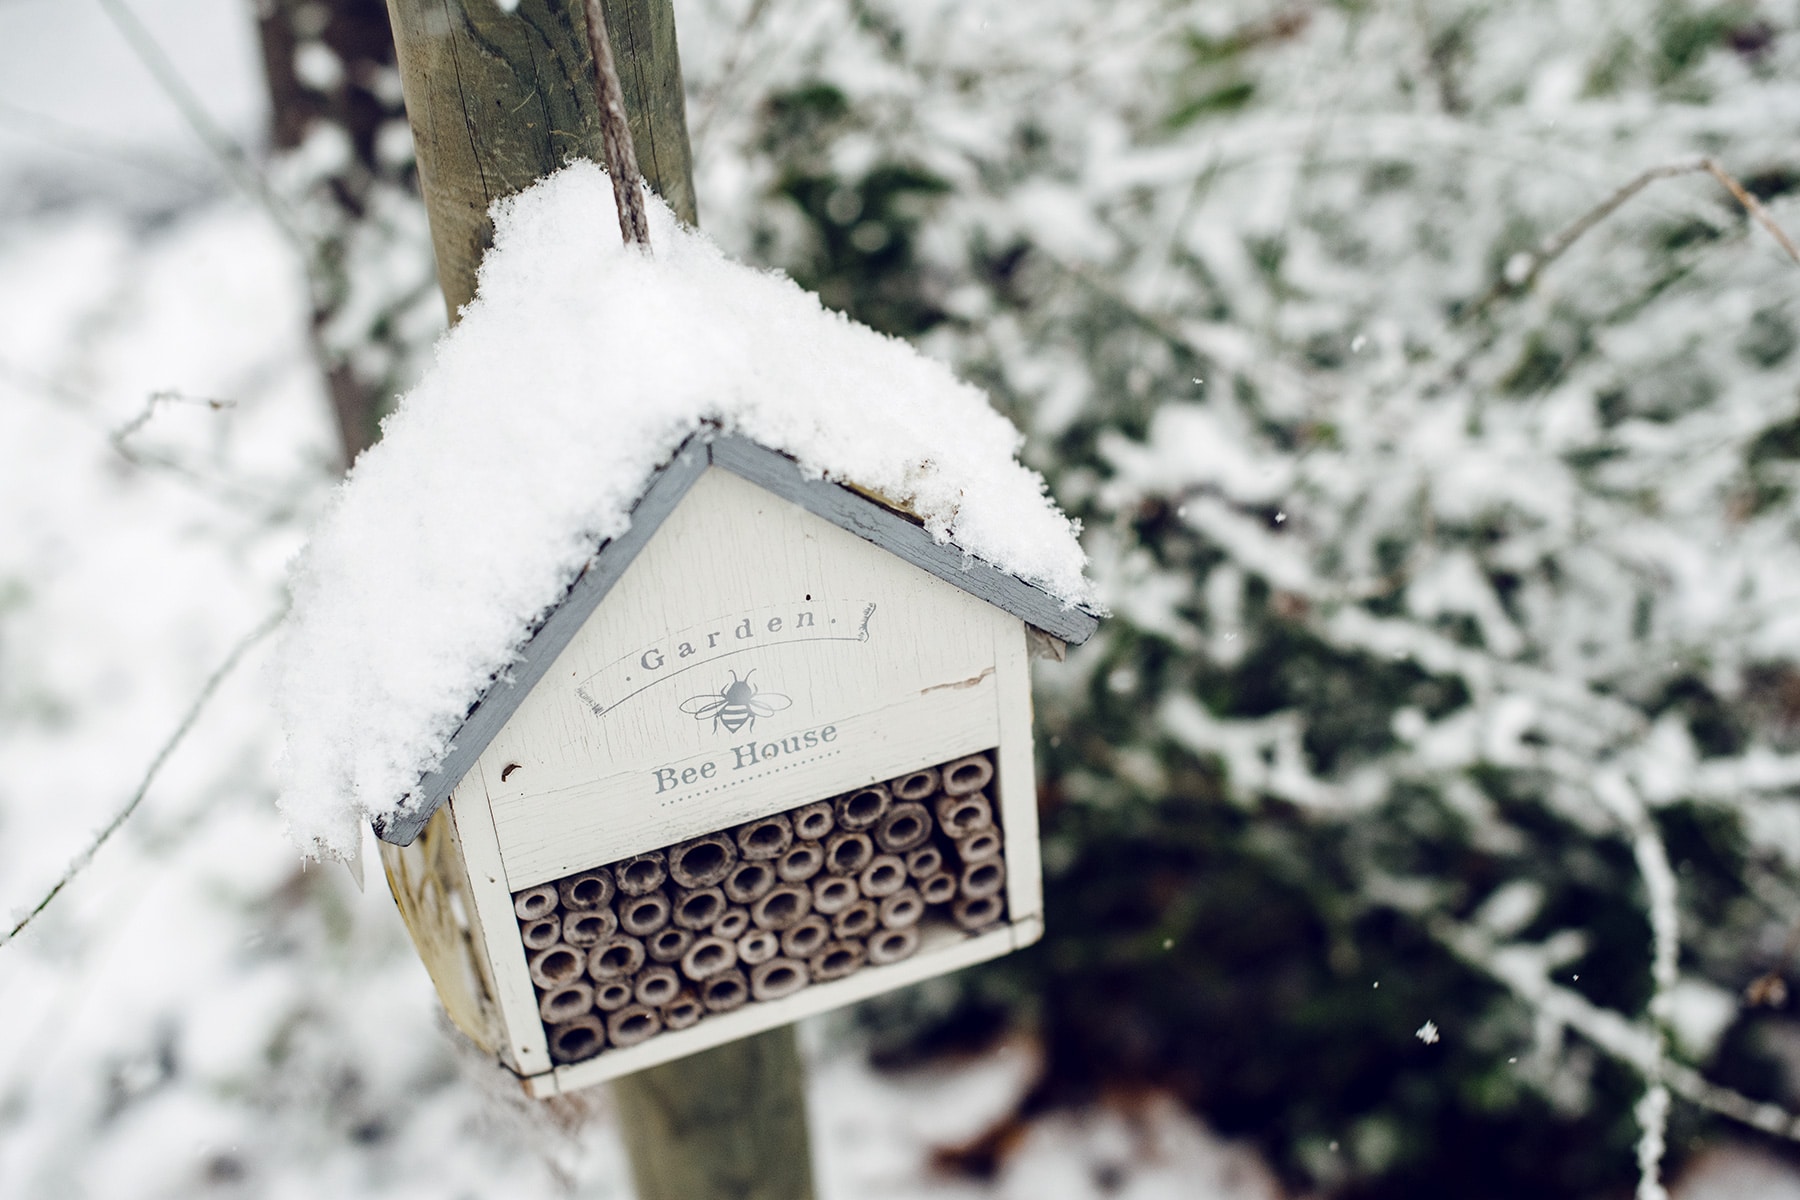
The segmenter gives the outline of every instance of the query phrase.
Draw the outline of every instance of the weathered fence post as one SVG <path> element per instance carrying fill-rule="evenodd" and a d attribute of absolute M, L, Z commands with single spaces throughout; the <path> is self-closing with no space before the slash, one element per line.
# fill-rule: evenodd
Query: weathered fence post
<path fill-rule="evenodd" d="M 602 162 L 601 133 L 581 0 L 521 0 L 511 13 L 493 0 L 388 0 L 441 285 L 452 319 L 474 294 L 477 266 L 493 235 L 487 206 L 579 156 Z M 811 1200 L 812 1186 L 802 1072 L 791 1028 L 781 1028 L 628 1077 L 614 1085 L 640 1200 Z M 678 54 L 671 0 L 603 0 L 638 163 L 646 179 L 684 221 L 697 223 Z M 595 220 L 611 226 L 613 213 L 595 212 Z"/>

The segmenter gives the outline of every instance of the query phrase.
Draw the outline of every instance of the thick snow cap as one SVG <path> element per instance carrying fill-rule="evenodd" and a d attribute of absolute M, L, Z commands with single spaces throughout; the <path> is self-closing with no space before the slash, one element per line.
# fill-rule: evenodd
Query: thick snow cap
<path fill-rule="evenodd" d="M 652 475 L 686 437 L 709 422 L 792 456 L 807 472 L 856 485 L 908 507 L 934 535 L 1072 605 L 1089 598 L 1075 527 L 1048 499 L 1042 478 L 1015 461 L 1019 432 L 943 365 L 832 311 L 783 276 L 738 265 L 656 203 L 651 206 L 653 257 L 619 243 L 610 184 L 598 166 L 580 161 L 495 207 L 495 244 L 480 268 L 478 295 L 437 349 L 435 364 L 384 425 L 384 438 L 356 462 L 292 570 L 293 609 L 275 659 L 275 696 L 286 733 L 280 804 L 292 835 L 308 853 L 354 854 L 364 818 L 395 813 L 424 773 L 438 766 L 464 717 L 603 541 L 621 534 Z"/>

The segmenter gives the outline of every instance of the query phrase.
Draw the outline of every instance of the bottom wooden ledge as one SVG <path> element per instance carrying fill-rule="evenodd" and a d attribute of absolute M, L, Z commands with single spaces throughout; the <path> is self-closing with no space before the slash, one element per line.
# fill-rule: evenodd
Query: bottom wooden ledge
<path fill-rule="evenodd" d="M 1044 929 L 1041 916 L 1032 915 L 972 938 L 952 929 L 937 928 L 927 934 L 913 957 L 887 966 L 865 967 L 844 979 L 813 985 L 780 1000 L 750 1003 L 732 1012 L 708 1017 L 688 1030 L 664 1032 L 637 1046 L 607 1050 L 593 1058 L 521 1080 L 527 1093 L 537 1099 L 575 1091 L 675 1059 L 1009 953 L 1038 941 Z"/>

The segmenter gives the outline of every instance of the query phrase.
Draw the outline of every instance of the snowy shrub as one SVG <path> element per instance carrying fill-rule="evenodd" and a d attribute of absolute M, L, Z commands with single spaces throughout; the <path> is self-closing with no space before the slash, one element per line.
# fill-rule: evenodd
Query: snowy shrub
<path fill-rule="evenodd" d="M 1139 1080 L 1176 1087 L 1225 1128 L 1256 1136 L 1296 1178 L 1367 1191 L 1415 1184 L 1458 1195 L 1591 1194 L 1639 1182 L 1654 1196 L 1668 1088 L 1679 1153 L 1717 1111 L 1792 1131 L 1717 1083 L 1789 1104 L 1761 1040 L 1780 1020 L 1738 996 L 1782 963 L 1800 868 L 1800 564 L 1792 489 L 1800 475 L 1799 265 L 1697 159 L 1708 154 L 1792 229 L 1800 164 L 1784 134 L 1799 30 L 1791 3 L 1182 5 L 1143 2 L 1101 5 L 745 4 L 688 24 L 740 32 L 701 50 L 695 120 L 712 227 L 856 313 L 951 358 L 1025 426 L 1061 500 L 1081 516 L 1114 617 L 1090 648 L 1043 673 L 1050 939 L 1026 964 L 979 977 L 990 1000 L 1030 1002 L 1051 1055 L 1044 1097 Z"/>

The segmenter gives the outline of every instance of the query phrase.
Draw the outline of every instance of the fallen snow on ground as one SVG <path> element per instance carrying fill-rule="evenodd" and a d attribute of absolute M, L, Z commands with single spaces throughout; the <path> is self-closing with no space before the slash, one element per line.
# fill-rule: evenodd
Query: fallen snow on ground
<path fill-rule="evenodd" d="M 1172 1100 L 1160 1096 L 1140 1099 L 1127 1108 L 1103 1104 L 1080 1112 L 1056 1112 L 1018 1127 L 997 1160 L 994 1178 L 984 1181 L 932 1172 L 933 1151 L 958 1147 L 1008 1118 L 1034 1076 L 1038 1063 L 1028 1046 L 1013 1043 L 984 1058 L 891 1076 L 873 1073 L 854 1055 L 818 1060 L 812 1071 L 812 1104 L 822 1195 L 863 1200 L 903 1200 L 921 1195 L 956 1200 L 996 1197 L 1012 1200 L 1277 1200 L 1283 1192 L 1256 1154 L 1215 1136 Z"/>
<path fill-rule="evenodd" d="M 302 847 L 341 857 L 354 851 L 362 816 L 397 813 L 421 776 L 438 764 L 468 709 L 517 656 L 536 620 L 559 599 L 601 541 L 622 534 L 651 475 L 686 437 L 709 422 L 791 455 L 810 473 L 849 482 L 906 506 L 936 536 L 1073 604 L 1089 595 L 1075 529 L 1046 496 L 1042 478 L 1017 462 L 1018 431 L 944 366 L 829 309 L 783 276 L 740 266 L 652 201 L 652 256 L 622 245 L 613 227 L 611 186 L 597 166 L 581 161 L 496 207 L 496 244 L 482 265 L 479 294 L 439 347 L 435 365 L 385 424 L 383 440 L 359 459 L 294 573 L 294 610 L 278 654 L 277 699 L 287 737 L 281 807 Z"/>

